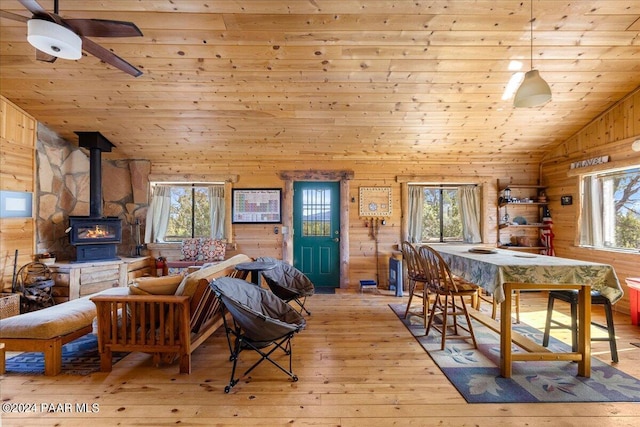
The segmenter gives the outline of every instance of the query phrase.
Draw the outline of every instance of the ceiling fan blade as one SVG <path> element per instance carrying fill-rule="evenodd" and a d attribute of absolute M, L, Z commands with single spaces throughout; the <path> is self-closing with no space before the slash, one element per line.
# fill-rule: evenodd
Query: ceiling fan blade
<path fill-rule="evenodd" d="M 46 13 L 46 10 L 35 0 L 18 0 L 21 4 L 33 14 L 44 13 Z"/>
<path fill-rule="evenodd" d="M 0 17 L 6 18 L 9 19 L 16 21 L 25 22 L 25 23 L 31 18 L 20 15 L 5 11 L 1 10 L 0 11 Z"/>
<path fill-rule="evenodd" d="M 144 73 L 123 59 L 96 43 L 85 37 L 82 37 L 83 49 L 103 61 L 135 77 L 137 77 Z"/>
<path fill-rule="evenodd" d="M 36 49 L 36 60 L 45 62 L 52 63 L 56 61 L 57 57 L 46 53 L 46 52 L 41 51 L 38 49 Z"/>
<path fill-rule="evenodd" d="M 87 37 L 127 37 L 144 36 L 140 30 L 134 23 L 125 21 L 106 20 L 98 19 L 63 19 L 65 24 L 66 24 L 78 34 Z"/>

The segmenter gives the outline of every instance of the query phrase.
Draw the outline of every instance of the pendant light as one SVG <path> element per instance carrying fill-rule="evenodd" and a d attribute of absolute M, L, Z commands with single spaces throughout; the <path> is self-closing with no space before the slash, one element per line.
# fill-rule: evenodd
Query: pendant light
<path fill-rule="evenodd" d="M 551 89 L 545 80 L 540 77 L 538 70 L 533 69 L 533 0 L 531 0 L 530 38 L 531 66 L 531 70 L 526 73 L 523 81 L 516 93 L 514 99 L 514 107 L 532 107 L 541 105 L 547 102 L 551 99 Z"/>

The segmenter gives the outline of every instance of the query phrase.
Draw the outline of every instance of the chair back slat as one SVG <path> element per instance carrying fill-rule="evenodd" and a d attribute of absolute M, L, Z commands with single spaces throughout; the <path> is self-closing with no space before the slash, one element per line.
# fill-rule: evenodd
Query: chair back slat
<path fill-rule="evenodd" d="M 420 246 L 419 255 L 426 271 L 427 282 L 429 287 L 435 291 L 444 292 L 457 292 L 458 288 L 448 265 L 446 262 L 437 251 L 428 245 Z"/>
<path fill-rule="evenodd" d="M 424 282 L 426 278 L 426 271 L 424 265 L 424 263 L 419 260 L 419 255 L 417 250 L 410 242 L 404 241 L 401 246 L 402 255 L 407 267 L 407 274 L 410 280 Z"/>

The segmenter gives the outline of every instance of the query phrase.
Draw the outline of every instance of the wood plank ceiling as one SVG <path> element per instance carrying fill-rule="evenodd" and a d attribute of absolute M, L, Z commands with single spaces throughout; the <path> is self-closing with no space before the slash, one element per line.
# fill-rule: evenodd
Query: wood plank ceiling
<path fill-rule="evenodd" d="M 298 160 L 371 160 L 459 162 L 488 162 L 527 158 L 536 161 L 545 150 L 563 141 L 640 84 L 640 0 L 564 1 L 534 0 L 533 47 L 530 51 L 530 1 L 315 0 L 109 0 L 60 0 L 60 14 L 67 18 L 95 18 L 134 21 L 145 37 L 93 39 L 145 72 L 136 79 L 85 54 L 79 61 L 58 60 L 52 64 L 35 61 L 34 49 L 26 41 L 26 24 L 0 18 L 0 92 L 67 139 L 77 141 L 74 130 L 100 131 L 118 147 L 115 156 L 160 161 L 193 162 L 194 158 L 242 159 L 247 153 L 263 159 Z M 532 53 L 534 66 L 552 87 L 553 100 L 542 107 L 515 109 L 511 99 L 502 100 L 506 85 L 514 73 L 509 64 L 518 60 L 522 71 L 530 70 Z M 15 0 L 1 0 L 0 9 L 28 16 L 28 12 Z M 48 10 L 53 10 L 53 0 L 38 0 Z"/>

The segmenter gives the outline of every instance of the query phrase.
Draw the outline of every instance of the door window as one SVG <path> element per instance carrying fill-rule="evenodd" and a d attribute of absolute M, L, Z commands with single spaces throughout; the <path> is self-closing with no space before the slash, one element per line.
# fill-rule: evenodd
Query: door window
<path fill-rule="evenodd" d="M 331 191 L 327 189 L 305 189 L 303 192 L 302 210 L 303 208 L 302 230 L 303 236 L 327 237 L 331 235 Z"/>

